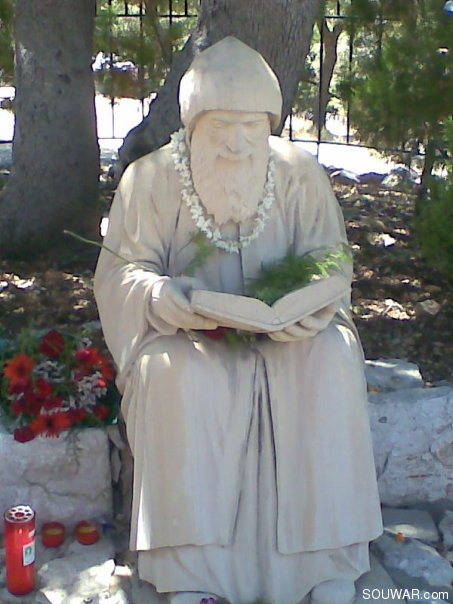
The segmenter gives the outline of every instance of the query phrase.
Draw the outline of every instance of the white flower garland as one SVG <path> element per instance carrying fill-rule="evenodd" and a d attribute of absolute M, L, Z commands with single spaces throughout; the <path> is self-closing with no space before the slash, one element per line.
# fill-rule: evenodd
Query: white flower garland
<path fill-rule="evenodd" d="M 251 233 L 246 236 L 240 235 L 239 241 L 223 239 L 220 230 L 220 226 L 207 213 L 195 189 L 191 174 L 189 150 L 187 146 L 185 129 L 183 128 L 171 135 L 170 147 L 175 167 L 180 176 L 182 184 L 182 197 L 188 207 L 197 228 L 217 247 L 229 253 L 238 253 L 242 249 L 248 247 L 252 241 L 258 237 L 263 231 L 270 215 L 270 211 L 275 200 L 275 162 L 270 154 L 263 196 L 258 205 L 256 214 L 253 219 L 254 227 Z"/>

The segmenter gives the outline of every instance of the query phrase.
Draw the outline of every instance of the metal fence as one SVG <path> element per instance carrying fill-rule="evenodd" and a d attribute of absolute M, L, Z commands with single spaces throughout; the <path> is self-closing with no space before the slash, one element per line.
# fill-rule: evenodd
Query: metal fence
<path fill-rule="evenodd" d="M 316 57 L 313 67 L 315 71 L 311 86 L 315 88 L 314 99 L 311 105 L 317 106 L 318 116 L 321 112 L 322 96 L 326 75 L 324 67 L 325 63 L 324 43 L 326 36 L 330 34 L 338 22 L 343 23 L 348 18 L 345 11 L 348 0 L 327 0 L 325 4 L 326 12 L 321 21 L 321 26 L 319 30 L 319 40 L 312 44 L 311 55 Z M 342 127 L 343 132 L 333 140 L 318 119 L 317 128 L 311 130 L 308 137 L 301 135 L 297 126 L 298 116 L 292 110 L 286 125 L 285 134 L 292 140 L 302 142 L 316 143 L 317 147 L 324 142 L 341 145 L 346 144 L 354 144 L 364 146 L 354 138 L 351 127 L 350 108 L 349 103 L 344 111 Z M 176 22 L 196 18 L 200 0 L 167 0 L 166 10 L 159 12 L 159 19 L 170 27 Z M 150 42 L 145 37 L 146 0 L 135 0 L 135 2 L 125 1 L 120 3 L 122 8 L 115 13 L 115 19 L 127 19 L 136 20 L 140 43 L 144 46 Z M 352 63 L 354 52 L 354 39 L 348 32 L 348 28 L 344 27 L 339 38 L 343 38 L 342 45 L 347 48 L 346 55 L 341 57 L 342 62 L 347 61 L 349 71 Z M 114 94 L 109 96 L 111 111 L 111 124 L 112 136 L 107 137 L 100 135 L 99 139 L 110 138 L 122 140 L 122 135 L 118 135 L 115 120 L 115 105 L 118 99 Z M 139 97 L 142 110 L 142 118 L 149 110 L 150 92 L 143 87 Z M 109 68 L 121 69 L 115 61 L 114 52 L 110 48 L 108 62 Z M 118 7 L 118 3 L 113 0 L 107 0 L 108 7 Z M 106 0 L 98 0 L 98 10 L 106 4 Z"/>
<path fill-rule="evenodd" d="M 337 24 L 342 23 L 342 32 L 338 35 L 341 42 L 342 53 L 338 58 L 335 69 L 351 69 L 355 51 L 355 41 L 350 28 L 346 27 L 346 9 L 351 0 L 325 0 L 325 13 L 310 51 L 311 65 L 311 73 L 310 82 L 306 84 L 307 90 L 311 88 L 311 104 L 318 112 L 318 123 L 310 128 L 310 119 L 305 119 L 305 128 L 301 130 L 298 126 L 302 117 L 293 110 L 289 116 L 284 134 L 294 141 L 315 144 L 318 154 L 321 143 L 365 146 L 354 135 L 351 123 L 351 108 L 349 104 L 342 108 L 342 118 L 336 120 L 341 132 L 333 135 L 323 127 L 324 123 L 319 117 L 322 112 L 323 99 L 326 94 L 325 83 L 331 79 L 326 71 L 326 39 L 331 36 Z M 150 43 L 147 31 L 149 20 L 145 10 L 153 3 L 144 0 L 97 0 L 96 7 L 97 18 L 107 24 L 107 31 L 104 36 L 104 41 L 107 46 L 95 60 L 95 80 L 101 81 L 103 76 L 115 76 L 127 80 L 128 76 L 134 80 L 136 101 L 140 109 L 140 115 L 136 115 L 136 121 L 129 126 L 134 127 L 147 114 L 152 98 L 159 86 L 149 87 L 145 72 L 139 64 L 117 56 L 114 46 L 114 28 L 120 23 L 136 33 L 137 45 L 140 52 L 144 51 Z M 181 23 L 194 25 L 200 0 L 169 0 L 159 3 L 160 11 L 157 15 L 159 25 L 164 31 Z M 126 133 L 118 129 L 117 116 L 120 97 L 113 87 L 107 91 L 101 91 L 105 109 L 109 107 L 108 131 L 100 132 L 98 118 L 98 134 L 101 144 L 104 139 L 115 140 L 119 146 Z M 335 118 L 328 113 L 328 120 L 335 125 Z M 12 141 L 1 140 L 0 144 Z M 107 8 L 107 21 L 105 16 Z"/>

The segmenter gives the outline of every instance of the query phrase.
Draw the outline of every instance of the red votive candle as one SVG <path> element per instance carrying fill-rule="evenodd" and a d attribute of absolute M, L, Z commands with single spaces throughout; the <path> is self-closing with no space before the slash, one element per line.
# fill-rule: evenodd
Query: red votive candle
<path fill-rule="evenodd" d="M 16 596 L 26 595 L 35 589 L 35 513 L 29 505 L 17 505 L 7 510 L 4 515 L 5 537 L 6 579 L 7 588 L 10 593 Z"/>
<path fill-rule="evenodd" d="M 45 547 L 50 548 L 56 548 L 62 545 L 64 541 L 65 537 L 65 529 L 64 525 L 58 522 L 49 522 L 42 525 L 41 536 L 42 543 Z"/>
<path fill-rule="evenodd" d="M 76 526 L 76 537 L 77 541 L 83 545 L 91 545 L 95 543 L 99 540 L 100 536 L 99 532 L 96 526 L 92 522 L 84 520 L 79 522 Z"/>

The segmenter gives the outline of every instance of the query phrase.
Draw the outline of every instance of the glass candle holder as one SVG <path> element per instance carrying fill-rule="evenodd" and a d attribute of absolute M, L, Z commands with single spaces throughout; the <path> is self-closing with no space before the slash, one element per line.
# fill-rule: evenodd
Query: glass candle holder
<path fill-rule="evenodd" d="M 6 579 L 7 588 L 10 593 L 17 596 L 25 595 L 31 592 L 35 589 L 35 513 L 29 505 L 17 505 L 7 510 L 4 515 L 5 537 Z"/>
<path fill-rule="evenodd" d="M 98 530 L 95 524 L 89 521 L 84 520 L 79 522 L 76 526 L 76 537 L 77 541 L 83 545 L 92 545 L 100 539 L 100 535 Z"/>
<path fill-rule="evenodd" d="M 63 524 L 58 522 L 49 522 L 44 524 L 43 525 L 41 531 L 41 540 L 43 545 L 48 548 L 55 548 L 59 547 L 64 543 L 65 535 L 65 528 Z"/>

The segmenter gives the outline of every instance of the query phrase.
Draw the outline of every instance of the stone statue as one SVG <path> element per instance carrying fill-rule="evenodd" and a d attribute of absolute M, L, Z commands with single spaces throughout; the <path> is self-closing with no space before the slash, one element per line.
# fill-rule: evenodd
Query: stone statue
<path fill-rule="evenodd" d="M 355 599 L 354 581 L 369 568 L 368 542 L 381 534 L 382 526 L 368 420 L 362 350 L 349 314 L 350 265 L 345 264 L 346 294 L 304 317 L 235 347 L 216 335 L 221 322 L 193 310 L 192 295 L 201 289 L 239 296 L 264 265 L 283 259 L 290 248 L 299 256 L 346 243 L 342 215 L 325 173 L 313 157 L 295 144 L 270 135 L 281 116 L 281 94 L 277 78 L 260 54 L 231 36 L 199 53 L 182 79 L 179 99 L 184 130 L 173 135 L 171 143 L 131 164 L 121 179 L 111 210 L 109 228 L 95 274 L 95 292 L 106 341 L 117 363 L 123 413 L 134 458 L 133 506 L 130 547 L 139 552 L 139 576 L 167 594 L 171 604 L 190 604 L 218 597 L 236 604 L 252 603 L 260 597 L 270 604 L 299 604 L 308 593 L 315 604 L 347 604 Z M 187 275 L 199 249 L 200 233 L 212 252 Z"/>

